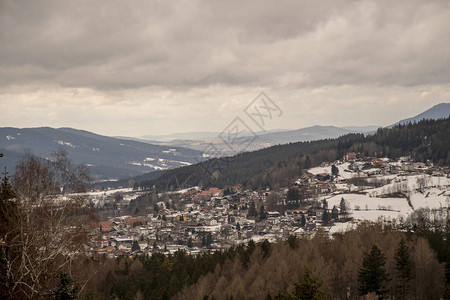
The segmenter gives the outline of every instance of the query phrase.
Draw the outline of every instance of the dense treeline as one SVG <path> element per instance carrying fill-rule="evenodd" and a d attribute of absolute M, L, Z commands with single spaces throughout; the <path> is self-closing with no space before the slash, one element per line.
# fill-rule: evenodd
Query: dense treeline
<path fill-rule="evenodd" d="M 398 299 L 439 299 L 446 293 L 445 260 L 440 262 L 426 239 L 419 234 L 396 229 L 385 224 L 373 224 L 365 223 L 348 232 L 336 234 L 331 238 L 327 233 L 319 231 L 311 238 L 297 238 L 291 235 L 286 242 L 270 243 L 266 241 L 257 244 L 253 242 L 224 251 L 200 255 L 196 257 L 190 256 L 181 251 L 169 256 L 158 254 L 133 258 L 106 259 L 102 267 L 86 289 L 84 294 L 96 299 L 186 299 L 238 299 L 305 299 L 298 295 L 307 291 L 313 287 L 320 299 L 359 299 L 360 295 L 371 292 Z M 384 276 L 377 279 L 362 276 L 367 268 L 369 275 L 377 258 L 376 254 L 380 260 L 378 267 L 384 272 Z M 379 289 L 373 289 L 373 280 L 378 280 Z M 444 252 L 449 247 L 444 242 Z"/>
<path fill-rule="evenodd" d="M 377 151 L 379 155 L 394 158 L 404 155 L 411 155 L 417 161 L 423 161 L 430 160 L 439 165 L 450 166 L 450 118 L 438 120 L 423 120 L 417 123 L 402 125 L 398 125 L 392 128 L 380 128 L 375 135 L 367 136 L 365 139 L 364 144 L 360 145 L 355 144 L 352 148 L 358 152 L 372 155 Z M 371 142 L 376 145 L 375 149 L 370 149 Z"/>
<path fill-rule="evenodd" d="M 97 270 L 95 278 L 91 278 L 84 294 L 85 298 L 96 299 L 168 299 L 185 287 L 197 282 L 199 278 L 209 272 L 213 272 L 217 265 L 223 264 L 228 256 L 232 252 L 218 252 L 205 254 L 194 257 L 178 250 L 175 254 L 167 256 L 161 253 L 156 253 L 151 256 L 139 256 L 134 258 L 120 257 L 116 259 L 111 259 L 101 258 L 97 261 L 86 262 L 86 265 L 79 270 L 82 271 L 91 268 L 95 269 L 101 267 Z"/>
<path fill-rule="evenodd" d="M 329 139 L 317 141 L 292 143 L 284 145 L 279 145 L 252 152 L 241 153 L 235 156 L 209 160 L 198 164 L 166 171 L 156 178 L 151 172 L 145 180 L 143 175 L 134 184 L 134 188 L 151 188 L 155 186 L 157 190 L 168 190 L 198 185 L 205 186 L 216 186 L 220 187 L 242 183 L 251 187 L 273 186 L 283 185 L 290 175 L 300 173 L 301 169 L 318 165 L 322 162 L 341 159 L 347 151 L 357 152 L 364 156 L 397 158 L 408 154 L 418 161 L 432 160 L 437 165 L 450 166 L 450 118 L 438 120 L 423 120 L 417 123 L 401 125 L 391 128 L 381 128 L 373 135 L 365 136 L 361 134 L 349 134 L 336 139 Z"/>
<path fill-rule="evenodd" d="M 305 275 L 305 270 L 310 270 L 311 276 L 319 281 L 322 298 L 339 299 L 359 299 L 360 295 L 368 291 L 363 289 L 365 281 L 360 275 L 363 268 L 363 259 L 370 259 L 371 249 L 375 246 L 385 258 L 385 264 L 381 263 L 381 267 L 387 275 L 380 280 L 380 292 L 390 298 L 405 299 L 439 299 L 445 293 L 444 265 L 439 262 L 425 239 L 388 228 L 384 228 L 380 225 L 363 225 L 354 230 L 331 238 L 326 234 L 317 233 L 311 240 L 290 238 L 287 243 L 280 243 L 272 245 L 268 255 L 263 250 L 262 246 L 256 247 L 249 259 L 249 263 L 245 264 L 239 259 L 230 259 L 222 266 L 200 279 L 198 283 L 183 290 L 175 299 L 199 299 L 205 295 L 212 296 L 216 299 L 262 299 L 266 298 L 281 299 L 300 299 L 289 297 L 289 293 L 295 289 L 295 284 L 300 283 Z M 404 239 L 410 262 L 411 269 L 410 276 L 405 279 L 400 272 L 396 264 L 396 256 L 401 247 L 400 240 Z M 369 288 L 369 292 L 377 293 Z"/>

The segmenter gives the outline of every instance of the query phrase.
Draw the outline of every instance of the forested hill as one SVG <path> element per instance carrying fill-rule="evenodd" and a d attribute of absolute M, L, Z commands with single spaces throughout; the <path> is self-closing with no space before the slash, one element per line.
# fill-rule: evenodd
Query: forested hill
<path fill-rule="evenodd" d="M 257 187 L 266 185 L 281 184 L 284 179 L 293 175 L 303 169 L 318 165 L 324 161 L 333 161 L 342 158 L 347 151 L 357 152 L 364 156 L 397 158 L 408 154 L 417 161 L 432 160 L 436 165 L 450 166 L 450 118 L 437 120 L 425 120 L 404 125 L 398 125 L 392 128 L 380 128 L 374 135 L 366 136 L 362 134 L 350 134 L 334 139 L 330 139 L 308 142 L 301 142 L 275 146 L 252 152 L 241 153 L 235 156 L 209 160 L 198 164 L 166 171 L 154 179 L 154 174 L 149 173 L 147 178 L 141 175 L 140 180 L 135 180 L 135 188 L 150 188 L 154 186 L 159 190 L 169 190 L 199 185 L 222 187 L 226 185 L 242 184 Z"/>
<path fill-rule="evenodd" d="M 155 145 L 144 142 L 133 141 L 109 137 L 82 130 L 67 128 L 52 128 L 48 127 L 32 128 L 19 128 L 1 127 L 0 132 L 0 152 L 4 153 L 5 157 L 0 163 L 0 170 L 6 167 L 11 176 L 19 160 L 27 151 L 31 151 L 34 155 L 44 158 L 50 157 L 53 152 L 60 148 L 68 152 L 71 160 L 74 164 L 83 164 L 88 166 L 93 180 L 102 180 L 114 178 L 126 178 L 153 171 L 173 168 L 197 162 L 203 160 L 203 153 L 200 151 L 179 147 Z"/>

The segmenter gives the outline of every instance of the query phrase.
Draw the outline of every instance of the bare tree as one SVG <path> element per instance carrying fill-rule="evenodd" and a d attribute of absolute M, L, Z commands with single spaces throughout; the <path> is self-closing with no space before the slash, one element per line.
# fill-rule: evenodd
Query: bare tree
<path fill-rule="evenodd" d="M 421 175 L 423 176 L 418 176 L 416 180 L 417 185 L 419 192 L 423 192 L 428 186 L 429 181 L 426 176 L 427 175 Z"/>
<path fill-rule="evenodd" d="M 3 274 L 1 285 L 1 290 L 7 298 L 48 298 L 56 284 L 58 274 L 63 272 L 71 275 L 71 263 L 76 256 L 85 251 L 85 246 L 88 241 L 90 225 L 94 218 L 84 197 L 74 193 L 82 190 L 82 186 L 88 179 L 87 168 L 72 165 L 68 159 L 66 151 L 60 150 L 53 154 L 50 160 L 44 160 L 27 153 L 16 166 L 16 170 L 12 183 L 12 187 L 15 198 L 7 200 L 2 200 L 2 211 L 1 215 L 5 225 L 2 229 L 1 263 Z"/>

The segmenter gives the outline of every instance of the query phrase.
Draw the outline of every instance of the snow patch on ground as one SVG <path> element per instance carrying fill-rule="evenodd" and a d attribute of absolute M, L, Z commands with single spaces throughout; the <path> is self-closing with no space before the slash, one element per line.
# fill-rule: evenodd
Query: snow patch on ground
<path fill-rule="evenodd" d="M 336 222 L 329 230 L 330 234 L 335 233 L 340 233 L 348 231 L 354 229 L 356 226 L 356 224 L 351 222 L 340 223 Z"/>
<path fill-rule="evenodd" d="M 412 212 L 412 209 L 407 202 L 406 198 L 387 198 L 371 197 L 367 195 L 359 194 L 340 194 L 331 197 L 327 199 L 328 204 L 328 208 L 331 209 L 335 204 L 338 209 L 342 198 L 347 201 L 350 206 L 351 210 L 355 211 L 360 210 L 379 211 L 384 214 L 387 211 L 395 211 L 404 214 L 408 214 Z"/>
<path fill-rule="evenodd" d="M 160 166 L 143 162 L 131 162 L 130 164 L 138 166 L 140 166 L 152 168 L 156 170 L 165 170 L 169 168 L 166 166 Z"/>
<path fill-rule="evenodd" d="M 391 180 L 390 183 L 381 187 L 362 190 L 362 194 L 355 194 L 349 193 L 339 194 L 324 198 L 328 203 L 328 208 L 331 209 L 335 204 L 339 209 L 339 205 L 342 198 L 347 202 L 350 207 L 351 216 L 356 222 L 365 221 L 377 221 L 380 219 L 388 220 L 399 219 L 405 219 L 415 210 L 421 208 L 440 209 L 450 207 L 450 178 L 420 174 L 408 175 L 389 175 L 379 175 L 373 178 Z M 330 228 L 330 233 L 339 232 L 347 230 L 354 226 L 351 222 L 345 223 L 336 222 L 334 226 Z M 380 196 L 396 192 L 402 192 L 406 196 L 397 198 Z M 349 188 L 345 184 L 336 184 L 337 189 L 342 189 Z M 320 173 L 324 169 L 314 168 L 316 173 Z M 409 196 L 412 207 L 410 206 L 406 195 Z"/>
<path fill-rule="evenodd" d="M 104 195 L 112 195 L 116 193 L 128 193 L 133 191 L 133 188 L 124 188 L 120 189 L 113 189 L 105 191 L 99 191 L 84 193 L 80 195 L 83 195 L 95 196 Z"/>
<path fill-rule="evenodd" d="M 354 177 L 357 174 L 352 171 L 348 170 L 350 163 L 346 162 L 341 164 L 336 164 L 336 166 L 339 170 L 338 177 L 340 179 L 346 179 Z M 331 174 L 331 165 L 323 167 L 317 167 L 309 169 L 308 172 L 315 175 L 323 173 L 326 173 Z"/>
<path fill-rule="evenodd" d="M 59 140 L 59 141 L 56 142 L 60 145 L 67 146 L 72 148 L 76 148 L 75 147 L 72 143 Z"/>
<path fill-rule="evenodd" d="M 366 210 L 360 210 L 358 211 L 353 211 L 352 214 L 354 220 L 365 221 L 370 221 L 374 222 L 380 219 L 390 220 L 397 219 L 406 219 L 406 218 L 408 214 L 404 214 L 403 212 L 392 211 L 372 210 L 364 211 Z"/>
<path fill-rule="evenodd" d="M 277 236 L 274 234 L 268 234 L 264 235 L 255 235 L 248 239 L 243 240 L 244 243 L 248 243 L 251 239 L 252 240 L 256 243 L 259 243 L 265 241 L 263 240 L 268 240 L 269 242 L 274 243 L 278 240 Z"/>
<path fill-rule="evenodd" d="M 450 190 L 443 190 L 436 188 L 429 188 L 431 189 L 426 189 L 423 193 L 419 192 L 415 192 L 411 194 L 410 199 L 414 209 L 423 208 L 438 209 L 444 207 L 450 207 Z"/>

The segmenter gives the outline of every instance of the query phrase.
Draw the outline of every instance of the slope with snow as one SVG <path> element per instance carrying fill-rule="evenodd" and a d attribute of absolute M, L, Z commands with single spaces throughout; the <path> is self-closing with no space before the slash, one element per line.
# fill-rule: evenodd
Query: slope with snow
<path fill-rule="evenodd" d="M 423 173 L 419 174 L 393 174 L 379 175 L 367 177 L 368 180 L 386 180 L 387 184 L 377 188 L 369 188 L 350 186 L 345 183 L 335 183 L 337 190 L 358 191 L 358 193 L 353 193 L 349 192 L 324 196 L 322 199 L 327 200 L 329 210 L 334 206 L 339 207 L 342 198 L 345 200 L 349 207 L 353 222 L 368 221 L 376 221 L 379 219 L 405 219 L 415 210 L 422 208 L 437 209 L 441 209 L 450 207 L 450 177 L 428 175 Z M 335 165 L 339 168 L 340 179 L 352 178 L 357 174 L 348 170 L 349 163 L 339 163 Z M 314 175 L 322 173 L 331 173 L 331 166 L 325 166 L 312 168 L 307 171 Z M 335 223 L 335 226 L 330 228 L 330 232 L 337 232 L 353 227 L 352 223 Z M 396 192 L 399 197 L 392 197 Z"/>
<path fill-rule="evenodd" d="M 348 169 L 350 163 L 346 162 L 341 164 L 336 164 L 336 166 L 339 170 L 338 177 L 340 179 L 346 179 L 354 177 L 357 174 Z M 325 173 L 331 174 L 331 165 L 323 167 L 317 167 L 309 169 L 308 172 L 314 175 Z"/>
<path fill-rule="evenodd" d="M 327 199 L 328 207 L 332 208 L 335 204 L 338 208 L 342 198 L 349 204 L 353 218 L 356 220 L 367 220 L 374 221 L 381 217 L 400 218 L 400 217 L 404 218 L 414 210 L 409 205 L 406 198 L 387 198 L 371 197 L 367 195 L 359 194 L 338 194 Z"/>

